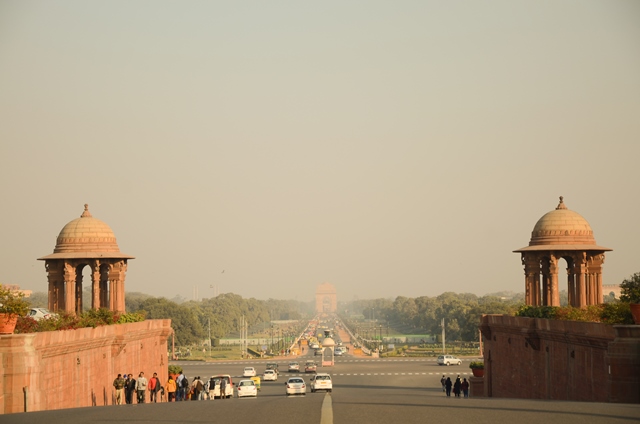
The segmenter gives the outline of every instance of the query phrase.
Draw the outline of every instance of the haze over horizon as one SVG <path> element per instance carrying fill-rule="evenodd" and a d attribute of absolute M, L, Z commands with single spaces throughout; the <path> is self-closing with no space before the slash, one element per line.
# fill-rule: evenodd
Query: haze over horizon
<path fill-rule="evenodd" d="M 315 5 L 296 2 L 154 2 L 10 1 L 0 2 L 0 197 L 3 206 L 0 224 L 0 282 L 36 291 L 47 291 L 47 274 L 39 258 L 51 253 L 62 226 L 81 215 L 84 206 L 113 229 L 121 252 L 135 256 L 127 268 L 126 291 L 167 297 L 206 298 L 217 292 L 259 298 L 312 300 L 317 285 L 327 281 L 336 287 L 339 300 L 432 296 L 448 291 L 482 294 L 504 291 L 524 292 L 524 273 L 519 254 L 511 252 L 528 244 L 536 220 L 557 206 L 559 196 L 590 223 L 598 244 L 609 248 L 603 270 L 604 284 L 617 284 L 638 270 L 640 189 L 637 173 L 640 150 L 640 1 L 558 1 L 554 2 L 470 1 L 330 1 Z"/>

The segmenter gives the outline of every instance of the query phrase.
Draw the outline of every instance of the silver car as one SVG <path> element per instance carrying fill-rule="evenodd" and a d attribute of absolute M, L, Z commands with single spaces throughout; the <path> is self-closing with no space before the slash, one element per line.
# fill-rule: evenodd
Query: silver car
<path fill-rule="evenodd" d="M 447 365 L 445 366 L 454 365 L 461 365 L 461 360 L 455 356 L 451 355 L 442 355 L 438 356 L 437 361 L 438 365 Z"/>
<path fill-rule="evenodd" d="M 306 385 L 304 379 L 300 377 L 290 377 L 285 384 L 286 390 L 286 394 L 287 396 L 295 394 L 299 394 L 306 395 Z"/>

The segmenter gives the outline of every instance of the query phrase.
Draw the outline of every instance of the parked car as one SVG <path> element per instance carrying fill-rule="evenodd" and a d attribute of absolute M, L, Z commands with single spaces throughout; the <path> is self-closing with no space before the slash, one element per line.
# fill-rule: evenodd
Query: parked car
<path fill-rule="evenodd" d="M 32 318 L 37 321 L 54 317 L 57 315 L 44 308 L 31 308 L 27 316 L 28 317 Z"/>
<path fill-rule="evenodd" d="M 438 365 L 447 365 L 445 366 L 454 365 L 461 365 L 461 360 L 455 356 L 451 355 L 442 355 L 438 356 L 437 361 Z"/>
<path fill-rule="evenodd" d="M 226 383 L 225 398 L 229 398 L 233 397 L 234 392 L 232 379 L 230 375 L 217 375 L 212 377 L 215 383 L 215 387 L 213 389 L 213 395 L 211 394 L 212 390 L 210 386 L 209 391 L 209 396 L 215 398 L 221 398 L 220 388 L 220 384 L 223 379 L 227 382 Z"/>
<path fill-rule="evenodd" d="M 245 367 L 243 371 L 243 377 L 252 377 L 256 376 L 256 373 L 255 368 L 251 367 Z"/>
<path fill-rule="evenodd" d="M 325 390 L 328 392 L 332 392 L 332 380 L 330 375 L 325 373 L 319 373 L 313 376 L 312 376 L 310 380 L 310 384 L 311 392 L 315 392 L 319 390 Z"/>
<path fill-rule="evenodd" d="M 305 373 L 315 373 L 317 370 L 317 366 L 315 362 L 311 361 L 307 361 L 305 365 Z"/>
<path fill-rule="evenodd" d="M 298 372 L 300 371 L 300 367 L 298 362 L 290 362 L 288 366 L 288 371 L 291 372 Z"/>
<path fill-rule="evenodd" d="M 266 381 L 277 381 L 278 377 L 278 376 L 277 372 L 273 370 L 268 369 L 264 371 L 263 376 L 263 380 Z"/>
<path fill-rule="evenodd" d="M 257 397 L 257 386 L 253 380 L 241 380 L 237 386 L 237 397 L 245 397 L 249 396 L 253 397 Z"/>
<path fill-rule="evenodd" d="M 306 385 L 304 380 L 300 377 L 290 377 L 285 384 L 286 390 L 286 395 L 288 396 L 294 394 L 299 394 L 306 395 Z"/>

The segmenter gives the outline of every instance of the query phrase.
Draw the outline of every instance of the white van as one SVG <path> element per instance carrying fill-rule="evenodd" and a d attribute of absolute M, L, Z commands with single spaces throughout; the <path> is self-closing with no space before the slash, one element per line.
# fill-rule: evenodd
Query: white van
<path fill-rule="evenodd" d="M 310 382 L 311 393 L 321 390 L 325 390 L 328 392 L 332 392 L 332 380 L 330 375 L 325 373 L 319 373 L 312 376 Z"/>
<path fill-rule="evenodd" d="M 228 398 L 232 398 L 234 394 L 233 382 L 230 375 L 217 375 L 211 377 L 209 385 L 209 399 L 221 398 L 220 389 L 220 385 L 222 380 L 226 380 L 225 397 Z M 215 382 L 215 387 L 211 387 L 211 382 Z"/>

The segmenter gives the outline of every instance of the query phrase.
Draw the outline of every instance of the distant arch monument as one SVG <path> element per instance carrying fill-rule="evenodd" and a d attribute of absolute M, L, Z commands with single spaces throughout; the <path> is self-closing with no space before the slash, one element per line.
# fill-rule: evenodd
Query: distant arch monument
<path fill-rule="evenodd" d="M 603 302 L 603 291 L 602 272 L 605 256 L 604 252 L 613 250 L 597 245 L 590 225 L 581 215 L 567 208 L 561 195 L 557 208 L 543 215 L 535 225 L 528 246 L 514 251 L 520 254 L 525 273 L 525 300 L 527 305 L 542 306 L 560 306 L 558 274 L 558 261 L 564 258 L 567 264 L 566 276 L 569 305 L 576 307 L 598 304 Z"/>
<path fill-rule="evenodd" d="M 337 295 L 335 287 L 329 283 L 323 283 L 318 285 L 316 292 L 316 312 L 319 313 L 325 312 L 328 313 L 335 313 L 337 310 Z"/>
<path fill-rule="evenodd" d="M 37 259 L 45 261 L 48 280 L 48 309 L 54 312 L 63 311 L 76 314 L 83 311 L 82 299 L 83 285 L 89 283 L 83 281 L 82 270 L 87 266 L 91 268 L 92 309 L 106 308 L 116 312 L 125 312 L 125 279 L 128 260 L 135 258 L 120 252 L 114 233 L 106 223 L 93 217 L 85 203 L 82 215 L 66 224 L 59 233 L 53 253 Z"/>

